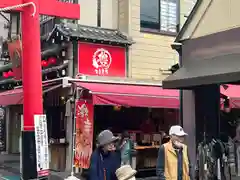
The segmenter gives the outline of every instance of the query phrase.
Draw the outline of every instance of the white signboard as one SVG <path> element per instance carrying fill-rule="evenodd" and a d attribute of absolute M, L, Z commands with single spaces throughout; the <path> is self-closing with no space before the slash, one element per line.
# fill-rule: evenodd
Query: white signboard
<path fill-rule="evenodd" d="M 21 115 L 21 130 L 19 140 L 19 145 L 20 159 L 20 174 L 22 174 L 22 159 L 23 161 L 22 156 L 22 138 L 23 124 L 23 115 Z"/>
<path fill-rule="evenodd" d="M 46 115 L 34 115 L 35 130 L 35 134 L 36 152 L 36 164 L 37 168 L 38 176 L 48 176 L 49 172 L 49 158 L 48 143 L 47 124 Z"/>

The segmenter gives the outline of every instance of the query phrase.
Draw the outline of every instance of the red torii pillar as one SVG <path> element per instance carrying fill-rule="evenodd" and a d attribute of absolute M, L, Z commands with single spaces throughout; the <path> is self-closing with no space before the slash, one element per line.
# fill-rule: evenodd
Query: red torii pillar
<path fill-rule="evenodd" d="M 34 174 L 31 172 L 36 165 L 35 161 L 36 153 L 31 150 L 36 148 L 33 147 L 34 141 L 34 114 L 43 114 L 42 86 L 41 60 L 40 27 L 40 21 L 39 14 L 42 14 L 51 16 L 55 16 L 68 19 L 80 19 L 80 5 L 62 2 L 55 0 L 0 0 L 0 8 L 4 8 L 8 7 L 33 2 L 36 7 L 36 12 L 34 16 L 32 16 L 34 9 L 31 5 L 14 10 L 22 13 L 21 19 L 22 27 L 22 43 L 23 51 L 22 55 L 23 79 L 23 89 L 24 95 L 23 106 L 24 130 L 22 140 L 23 151 L 22 157 L 24 162 L 23 163 L 23 179 L 29 179 L 36 178 Z"/>

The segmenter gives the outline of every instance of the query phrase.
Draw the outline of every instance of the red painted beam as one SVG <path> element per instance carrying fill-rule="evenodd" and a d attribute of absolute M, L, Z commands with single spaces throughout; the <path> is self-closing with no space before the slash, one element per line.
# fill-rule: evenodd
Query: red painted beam
<path fill-rule="evenodd" d="M 54 0 L 43 0 L 39 2 L 41 3 L 40 4 L 39 13 L 42 14 L 46 15 L 59 17 L 69 19 L 80 19 L 80 5 L 78 4 L 67 3 Z"/>
<path fill-rule="evenodd" d="M 80 19 L 80 6 L 79 4 L 75 4 L 57 1 L 58 0 L 42 0 L 40 1 L 39 2 L 39 13 L 42 14 L 46 15 L 59 17 L 69 19 Z M 3 8 L 20 4 L 23 4 L 23 0 L 0 0 L 0 8 Z M 10 10 L 13 11 L 21 11 L 22 9 L 18 8 L 20 9 Z"/>
<path fill-rule="evenodd" d="M 0 8 L 3 8 L 16 5 L 21 4 L 24 2 L 21 0 L 0 0 Z M 14 11 L 18 10 L 22 10 L 20 9 L 17 9 Z"/>

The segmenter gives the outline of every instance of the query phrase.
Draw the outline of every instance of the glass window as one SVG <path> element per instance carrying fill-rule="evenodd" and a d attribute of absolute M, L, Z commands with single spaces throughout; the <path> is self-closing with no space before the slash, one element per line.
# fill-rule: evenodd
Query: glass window
<path fill-rule="evenodd" d="M 144 28 L 152 29 L 169 32 L 176 33 L 177 29 L 177 25 L 179 16 L 178 5 L 178 0 L 141 0 L 140 18 L 141 22 L 141 27 Z"/>
<path fill-rule="evenodd" d="M 159 0 L 141 0 L 140 12 L 141 26 L 144 27 L 154 29 L 159 29 L 160 18 L 159 17 Z"/>

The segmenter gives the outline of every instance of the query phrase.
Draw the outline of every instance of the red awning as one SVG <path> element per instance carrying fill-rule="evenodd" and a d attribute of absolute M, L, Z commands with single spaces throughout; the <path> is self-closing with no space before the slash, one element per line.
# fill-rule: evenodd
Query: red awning
<path fill-rule="evenodd" d="M 23 90 L 22 88 L 18 88 L 16 89 L 5 91 L 0 93 L 0 105 L 2 106 L 15 105 L 19 104 L 23 104 Z M 50 84 L 43 84 L 43 93 L 44 93 L 51 90 L 55 89 L 62 86 L 61 84 L 56 85 Z"/>
<path fill-rule="evenodd" d="M 0 105 L 5 106 L 9 105 L 13 105 L 22 104 L 23 98 L 23 89 L 21 88 L 17 89 L 16 89 L 5 91 L 0 93 Z"/>
<path fill-rule="evenodd" d="M 172 108 L 176 109 L 179 108 L 179 90 L 167 90 L 160 87 L 150 86 L 129 85 L 123 84 L 117 84 L 95 83 L 88 83 L 76 82 L 77 86 L 87 89 L 92 93 L 93 104 L 98 105 L 118 105 L 123 106 L 142 107 L 165 108 Z"/>
<path fill-rule="evenodd" d="M 240 85 L 232 85 L 228 84 L 228 85 L 221 86 L 221 90 L 220 88 L 221 94 L 222 94 L 228 97 L 229 99 L 230 108 L 240 108 Z M 223 87 L 226 86 L 225 88 Z"/>

